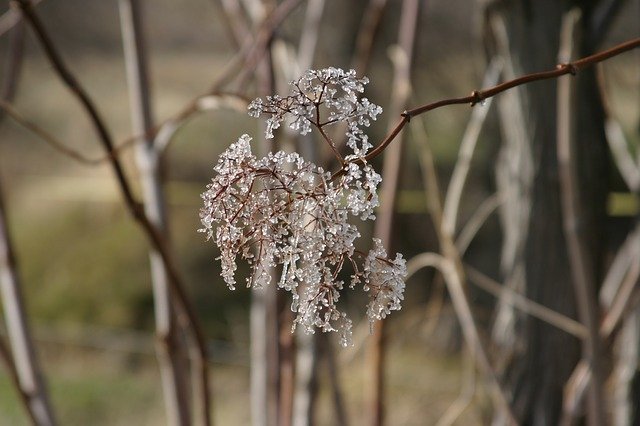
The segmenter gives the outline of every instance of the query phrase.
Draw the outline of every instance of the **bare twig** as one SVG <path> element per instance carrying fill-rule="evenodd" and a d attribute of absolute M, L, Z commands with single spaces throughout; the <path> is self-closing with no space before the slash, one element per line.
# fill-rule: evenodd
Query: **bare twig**
<path fill-rule="evenodd" d="M 109 159 L 128 210 L 144 232 L 150 243 L 157 251 L 163 260 L 169 280 L 170 287 L 176 301 L 184 313 L 184 317 L 195 337 L 200 355 L 203 360 L 208 359 L 206 341 L 195 311 L 188 298 L 177 269 L 174 264 L 167 247 L 164 239 L 161 234 L 145 213 L 142 207 L 135 199 L 128 180 L 125 175 L 121 162 L 117 157 L 111 155 Z M 78 100 L 90 119 L 106 152 L 113 152 L 114 144 L 110 134 L 94 103 L 72 73 L 68 69 L 51 40 L 42 23 L 28 0 L 17 0 L 23 15 L 34 31 L 48 58 L 53 68 L 66 86 Z M 201 376 L 205 386 L 208 390 L 208 362 L 202 362 Z"/>
<path fill-rule="evenodd" d="M 3 339 L 0 339 L 0 359 L 4 364 L 11 382 L 25 408 L 30 419 L 35 426 L 37 423 L 37 419 L 34 412 L 29 407 L 29 395 L 26 394 L 21 387 L 20 382 L 14 361 L 8 348 Z"/>
<path fill-rule="evenodd" d="M 162 259 L 155 249 L 151 248 L 149 253 L 156 323 L 158 359 L 162 381 L 167 417 L 170 424 L 183 425 L 192 423 L 189 393 L 189 367 L 181 341 L 182 331 L 176 321 L 175 303 L 171 299 L 171 292 L 167 283 L 168 279 Z M 135 133 L 147 134 L 153 127 L 146 49 L 143 32 L 143 17 L 138 0 L 120 0 L 119 6 L 132 121 Z M 144 138 L 144 143 L 136 145 L 136 161 L 141 174 L 142 192 L 146 214 L 162 235 L 166 239 L 166 204 L 161 182 L 161 161 L 153 147 L 153 138 Z M 202 391 L 205 382 L 196 377 L 193 382 L 203 386 L 194 386 L 194 394 L 201 407 L 203 424 L 210 424 L 208 391 Z M 194 359 L 194 364 L 207 361 Z"/>
<path fill-rule="evenodd" d="M 581 69 L 598 63 L 636 48 L 640 47 L 640 38 L 636 38 L 617 45 L 611 48 L 593 55 L 571 62 L 557 65 L 556 69 L 552 70 L 529 74 L 486 89 L 473 91 L 471 95 L 465 97 L 446 99 L 431 103 L 403 112 L 398 123 L 383 140 L 364 158 L 369 161 L 381 154 L 386 148 L 397 136 L 405 125 L 414 117 L 435 109 L 450 105 L 469 104 L 473 106 L 487 99 L 512 88 L 537 81 L 556 78 L 569 74 L 575 75 Z"/>
<path fill-rule="evenodd" d="M 558 78 L 558 103 L 557 150 L 563 225 L 579 318 L 589 332 L 582 344 L 583 359 L 587 362 L 592 373 L 592 378 L 589 390 L 589 398 L 587 422 L 593 426 L 605 424 L 601 353 L 601 345 L 598 330 L 598 316 L 597 312 L 595 283 L 591 272 L 593 268 L 588 263 L 586 247 L 578 226 L 583 216 L 580 205 L 577 181 L 577 168 L 574 157 L 575 126 L 573 84 L 571 78 Z M 559 60 L 567 63 L 571 58 L 576 41 L 574 33 L 580 20 L 580 12 L 575 8 L 565 16 L 562 23 Z"/>
<path fill-rule="evenodd" d="M 498 379 L 480 339 L 480 335 L 472 315 L 470 303 L 466 294 L 464 284 L 465 276 L 460 257 L 453 241 L 453 236 L 445 232 L 443 226 L 443 210 L 438 181 L 433 155 L 426 139 L 426 131 L 423 127 L 422 132 L 418 132 L 418 128 L 414 127 L 414 139 L 422 141 L 419 151 L 419 159 L 423 172 L 423 177 L 427 194 L 427 203 L 430 215 L 435 227 L 443 256 L 427 253 L 414 258 L 417 266 L 434 266 L 434 257 L 445 259 L 447 267 L 445 271 L 438 267 L 443 276 L 462 330 L 466 345 L 473 348 L 471 353 L 475 355 L 475 361 L 484 374 L 487 383 L 495 406 L 504 419 L 511 424 L 516 423 L 513 413 Z M 420 122 L 424 125 L 424 120 Z"/>
<path fill-rule="evenodd" d="M 281 3 L 265 18 L 258 31 L 252 44 L 243 46 L 237 60 L 231 61 L 228 66 L 214 84 L 210 93 L 215 93 L 231 79 L 237 81 L 239 87 L 245 87 L 248 78 L 263 58 L 273 34 L 274 30 L 280 25 L 289 14 L 298 7 L 303 0 L 286 0 Z M 238 71 L 239 65 L 242 68 Z"/>
<path fill-rule="evenodd" d="M 221 13 L 222 17 L 221 21 L 226 27 L 237 47 L 243 46 L 243 43 L 250 43 L 253 37 L 249 29 L 249 25 L 237 0 L 213 0 L 213 3 L 218 6 L 218 9 Z"/>
<path fill-rule="evenodd" d="M 24 304 L 16 256 L 10 236 L 7 214 L 2 193 L 0 190 L 0 290 L 10 346 L 13 356 L 9 355 L 8 350 L 2 346 L 3 355 L 9 368 L 9 372 L 16 384 L 16 388 L 20 394 L 29 415 L 35 424 L 44 426 L 57 424 L 50 403 L 45 381 L 38 362 L 35 346 L 32 339 Z M 20 19 L 12 32 L 5 72 L 5 77 L 0 95 L 2 102 L 9 101 L 13 98 L 16 92 L 23 58 L 24 38 L 24 24 Z"/>
<path fill-rule="evenodd" d="M 446 231 L 451 235 L 456 235 L 456 227 L 460 201 L 471 164 L 471 161 L 480 132 L 492 103 L 492 99 L 488 99 L 483 107 L 473 109 L 459 148 L 458 156 L 451 179 L 447 188 L 447 192 L 444 202 L 444 216 L 443 225 Z M 496 57 L 488 65 L 482 85 L 483 87 L 495 85 L 498 81 L 502 67 L 502 61 Z"/>
<path fill-rule="evenodd" d="M 611 336 L 616 328 L 618 327 L 625 315 L 637 301 L 633 294 L 634 292 L 638 292 L 637 285 L 640 274 L 640 254 L 636 254 L 638 255 L 633 259 L 628 272 L 625 278 L 622 282 L 618 293 L 611 306 L 602 320 L 600 327 L 600 336 L 607 337 Z M 635 252 L 638 253 L 640 249 Z"/>
<path fill-rule="evenodd" d="M 475 361 L 483 372 L 492 392 L 492 396 L 497 407 L 509 420 L 509 424 L 516 424 L 515 420 L 505 396 L 481 342 L 475 321 L 471 313 L 471 309 L 457 268 L 454 262 L 444 256 L 434 253 L 424 253 L 412 258 L 414 268 L 429 267 L 437 268 L 442 273 L 450 295 L 467 344 L 475 357 Z"/>
<path fill-rule="evenodd" d="M 18 275 L 15 256 L 8 232 L 8 227 L 2 193 L 0 193 L 0 291 L 2 295 L 3 308 L 13 357 L 6 360 L 12 359 L 18 384 L 17 389 L 25 399 L 27 411 L 35 424 L 44 426 L 56 424 L 53 412 L 38 363 L 37 358 L 24 308 L 24 303 Z"/>
<path fill-rule="evenodd" d="M 455 244 L 462 257 L 479 230 L 489 217 L 504 201 L 499 193 L 495 193 L 482 202 L 475 211 L 470 219 L 466 223 L 460 232 L 459 236 L 456 239 Z"/>
<path fill-rule="evenodd" d="M 19 10 L 11 6 L 10 9 L 0 16 L 0 36 L 4 35 L 7 31 L 11 30 L 14 26 L 20 22 L 21 18 Z M 36 6 L 43 0 L 33 0 L 33 5 Z"/>
<path fill-rule="evenodd" d="M 245 113 L 247 103 L 246 99 L 237 95 L 228 94 L 202 96 L 196 99 L 191 107 L 143 134 L 134 135 L 123 140 L 115 146 L 112 151 L 94 157 L 90 157 L 70 147 L 47 131 L 27 118 L 9 103 L 0 100 L 0 109 L 7 114 L 18 124 L 32 133 L 55 150 L 83 165 L 94 166 L 109 162 L 113 156 L 117 156 L 128 149 L 155 135 L 155 146 L 158 151 L 163 152 L 171 142 L 175 132 L 197 113 L 224 108 Z"/>
<path fill-rule="evenodd" d="M 319 27 L 325 5 L 325 0 L 309 0 L 306 12 L 303 28 L 299 43 L 298 54 L 298 73 L 311 68 L 312 66 L 319 34 Z"/>
<path fill-rule="evenodd" d="M 106 155 L 94 158 L 90 158 L 79 152 L 67 146 L 52 135 L 37 125 L 31 122 L 15 109 L 10 103 L 0 100 L 0 109 L 17 123 L 34 134 L 49 145 L 55 150 L 64 155 L 82 164 L 95 166 L 108 160 L 108 156 Z"/>
<path fill-rule="evenodd" d="M 374 40 L 387 2 L 387 0 L 369 0 L 368 6 L 366 7 L 356 40 L 355 54 L 352 63 L 352 65 L 358 74 L 363 74 L 368 67 Z"/>
<path fill-rule="evenodd" d="M 587 330 L 584 325 L 568 317 L 531 300 L 525 296 L 495 281 L 486 275 L 469 265 L 465 265 L 465 270 L 470 281 L 483 290 L 497 298 L 502 297 L 504 293 L 508 293 L 509 297 L 505 298 L 505 302 L 510 304 L 521 311 L 525 313 L 560 329 L 581 339 L 587 338 Z"/>
<path fill-rule="evenodd" d="M 395 89 L 392 93 L 390 109 L 392 116 L 400 113 L 404 108 L 408 100 L 411 89 L 411 67 L 419 7 L 419 0 L 408 0 L 403 3 L 399 25 L 398 42 L 391 55 L 394 66 L 394 74 L 393 85 Z M 399 184 L 400 170 L 402 151 L 402 143 L 397 143 L 389 149 L 384 157 L 382 173 L 381 196 L 382 201 L 377 216 L 374 232 L 375 237 L 380 239 L 385 247 L 391 247 L 392 225 L 396 201 L 396 195 Z M 367 391 L 369 407 L 368 411 L 372 425 L 382 425 L 384 421 L 384 371 L 385 357 L 384 320 L 379 320 L 373 326 L 373 334 L 368 352 L 370 375 L 370 381 L 367 385 Z"/>
<path fill-rule="evenodd" d="M 599 331 L 601 341 L 610 341 L 620 324 L 640 302 L 639 298 L 638 279 L 640 272 L 640 224 L 629 234 L 626 240 L 618 251 L 601 287 L 600 301 L 606 313 L 600 324 Z M 591 379 L 591 372 L 587 363 L 583 359 L 575 368 L 565 387 L 563 407 L 563 424 L 570 424 L 582 400 L 585 391 Z"/>
<path fill-rule="evenodd" d="M 640 191 L 640 155 L 636 161 L 631 153 L 621 125 L 615 118 L 610 103 L 604 76 L 603 67 L 599 66 L 597 69 L 597 77 L 599 92 L 605 116 L 605 132 L 607 143 L 612 154 L 614 162 L 621 176 L 630 190 L 636 193 Z"/>
<path fill-rule="evenodd" d="M 600 288 L 599 300 L 601 305 L 607 309 L 613 304 L 614 299 L 618 293 L 621 284 L 633 260 L 640 255 L 640 248 L 638 244 L 640 240 L 640 223 L 637 223 L 635 227 L 627 236 L 621 247 L 618 250 L 610 265 L 606 275 Z"/>
<path fill-rule="evenodd" d="M 459 395 L 443 414 L 435 425 L 437 426 L 451 426 L 469 406 L 473 400 L 476 389 L 476 384 L 475 355 L 470 353 L 464 360 L 463 371 L 463 382 Z M 467 348 L 472 352 L 473 348 Z"/>

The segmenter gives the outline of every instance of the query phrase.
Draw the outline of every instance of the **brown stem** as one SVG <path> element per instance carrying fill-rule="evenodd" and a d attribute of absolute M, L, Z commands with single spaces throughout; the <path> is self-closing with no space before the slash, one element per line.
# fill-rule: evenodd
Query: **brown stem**
<path fill-rule="evenodd" d="M 209 386 L 206 340 L 195 311 L 188 299 L 186 292 L 162 235 L 149 219 L 140 204 L 135 199 L 121 163 L 118 157 L 112 155 L 109 159 L 124 199 L 126 207 L 142 229 L 150 243 L 159 254 L 165 266 L 171 290 L 178 304 L 182 309 L 194 335 L 200 355 L 204 361 L 201 365 L 201 377 L 205 395 L 208 400 Z M 68 69 L 52 42 L 42 23 L 28 0 L 15 0 L 22 11 L 25 20 L 29 23 L 55 71 L 67 87 L 78 100 L 90 119 L 105 150 L 110 153 L 115 149 L 112 138 L 94 103 L 72 73 Z"/>
<path fill-rule="evenodd" d="M 7 215 L 1 190 L 0 191 L 0 292 L 11 353 L 2 345 L 2 355 L 5 359 L 12 379 L 30 417 L 36 425 L 54 425 L 56 422 L 47 391 L 46 384 L 39 365 L 36 349 L 31 335 L 27 317 L 15 252 L 10 233 Z M 5 70 L 5 77 L 0 95 L 2 102 L 11 100 L 16 92 L 23 60 L 25 27 L 23 22 L 20 18 L 12 33 Z M 0 113 L 0 121 L 5 116 Z"/>
<path fill-rule="evenodd" d="M 537 81 L 556 78 L 569 74 L 575 75 L 581 69 L 598 63 L 636 48 L 640 47 L 640 37 L 622 43 L 602 52 L 571 62 L 557 65 L 555 69 L 526 75 L 500 84 L 487 89 L 473 91 L 470 96 L 442 100 L 427 104 L 405 111 L 401 114 L 402 118 L 385 139 L 365 157 L 365 161 L 370 161 L 382 153 L 412 118 L 423 113 L 449 105 L 466 104 L 473 106 L 487 99 L 512 88 Z"/>
<path fill-rule="evenodd" d="M 387 0 L 369 0 L 368 6 L 366 7 L 356 40 L 356 47 L 352 65 L 358 74 L 363 75 L 368 66 L 374 41 L 385 7 L 387 4 Z"/>
<path fill-rule="evenodd" d="M 168 279 L 162 259 L 153 247 L 149 252 L 156 324 L 157 346 L 157 357 L 160 370 L 167 417 L 171 424 L 191 424 L 193 417 L 190 408 L 189 375 L 189 366 L 184 345 L 181 344 L 182 330 L 177 321 L 177 312 L 171 298 L 171 292 L 167 283 Z M 143 31 L 143 17 L 139 0 L 120 0 L 120 15 L 131 110 L 132 124 L 136 133 L 145 134 L 152 129 L 153 123 L 146 48 Z M 167 234 L 166 217 L 166 201 L 162 190 L 161 161 L 160 157 L 153 147 L 153 137 L 144 138 L 144 143 L 136 145 L 136 162 L 140 171 L 140 178 L 145 209 L 145 213 L 165 239 Z M 210 400 L 203 398 L 202 386 L 194 386 L 193 398 L 201 412 L 201 421 L 205 424 L 210 424 Z M 194 366 L 202 360 L 195 360 L 190 371 L 196 371 Z M 192 383 L 201 383 L 196 376 Z M 193 347 L 193 341 L 186 341 Z"/>
<path fill-rule="evenodd" d="M 393 52 L 394 72 L 393 87 L 397 89 L 392 92 L 390 109 L 393 115 L 400 113 L 406 106 L 410 92 L 411 80 L 411 69 L 413 49 L 416 34 L 417 20 L 420 3 L 416 0 L 408 0 L 403 3 L 400 20 L 397 46 Z M 392 238 L 392 225 L 396 202 L 396 196 L 399 184 L 402 158 L 402 144 L 398 143 L 389 149 L 384 158 L 381 193 L 382 202 L 379 211 L 374 231 L 375 236 L 381 240 L 384 246 L 390 247 Z M 385 402 L 384 397 L 385 386 L 384 376 L 386 352 L 384 320 L 374 323 L 372 341 L 368 351 L 371 381 L 368 385 L 369 409 L 372 425 L 382 425 L 384 421 Z"/>

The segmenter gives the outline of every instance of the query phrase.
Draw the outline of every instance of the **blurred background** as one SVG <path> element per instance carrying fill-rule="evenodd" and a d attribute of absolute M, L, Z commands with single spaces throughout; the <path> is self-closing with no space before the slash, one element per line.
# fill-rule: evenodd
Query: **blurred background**
<path fill-rule="evenodd" d="M 9 227 L 17 257 L 28 317 L 59 424 L 73 425 L 154 425 L 165 423 L 162 391 L 154 349 L 154 315 L 147 241 L 126 210 L 108 164 L 87 167 L 64 156 L 6 115 L 0 126 L 0 180 Z M 217 248 L 198 234 L 200 195 L 212 176 L 217 156 L 243 133 L 260 134 L 257 121 L 237 111 L 217 110 L 195 115 L 178 130 L 164 154 L 170 242 L 191 298 L 202 321 L 210 349 L 215 420 L 219 424 L 249 424 L 250 290 L 229 291 L 221 278 Z M 463 345 L 455 315 L 441 286 L 430 271 L 420 271 L 408 281 L 403 309 L 387 319 L 387 418 L 390 424 L 435 424 L 459 394 L 469 361 L 459 353 Z M 194 98 L 206 92 L 237 52 L 216 0 L 154 1 L 142 2 L 154 117 L 159 123 L 175 115 Z M 116 141 L 123 141 L 133 133 L 117 1 L 42 0 L 35 8 L 67 64 L 94 99 Z M 487 54 L 482 2 L 433 0 L 422 2 L 416 33 L 409 107 L 445 98 L 464 96 L 481 87 Z M 89 120 L 57 76 L 28 28 L 24 61 L 13 107 L 30 121 L 89 158 L 99 158 L 103 154 Z M 391 252 L 402 252 L 407 260 L 422 252 L 438 249 L 437 237 L 428 215 L 416 145 L 407 143 L 400 179 Z M 369 1 L 325 1 L 313 67 L 351 67 L 360 21 Z M 640 145 L 640 52 L 636 51 L 608 60 L 604 66 L 610 104 L 632 148 Z M 352 424 L 359 424 L 364 407 L 365 348 L 368 337 L 363 298 L 351 294 L 344 301 L 358 331 L 354 347 L 335 349 L 346 410 Z M 462 223 L 496 190 L 495 160 L 502 145 L 496 109 L 491 109 L 481 132 L 459 215 Z M 369 63 L 367 97 L 387 110 L 394 89 L 390 46 L 396 43 L 402 1 L 389 1 L 382 14 Z M 424 117 L 442 188 L 446 188 L 471 111 L 467 105 L 436 110 Z M 465 254 L 465 261 L 498 278 L 503 234 L 496 214 L 487 220 Z M 638 212 L 638 198 L 628 192 L 618 174 L 612 170 L 608 201 L 609 229 L 618 243 L 624 238 L 629 223 Z M 602 47 L 639 36 L 640 0 L 628 0 L 618 14 Z M 5 368 L 0 371 L 0 425 L 30 424 Z M 277 38 L 296 45 L 307 5 L 303 1 L 276 30 Z M 469 293 L 478 324 L 489 327 L 496 298 L 471 286 Z M 481 390 L 473 408 L 465 411 L 457 424 L 487 424 L 490 403 Z M 329 384 L 319 375 L 318 424 L 334 424 Z M 370 139 L 379 142 L 396 116 L 383 115 L 371 128 Z M 131 149 L 123 153 L 128 176 L 137 182 L 138 175 Z M 0 55 L 4 65 L 9 47 L 9 31 L 0 35 Z M 9 1 L 0 0 L 0 14 L 9 15 Z M 258 94 L 252 85 L 241 95 L 250 99 Z M 374 232 L 370 223 L 360 229 L 365 236 Z"/>

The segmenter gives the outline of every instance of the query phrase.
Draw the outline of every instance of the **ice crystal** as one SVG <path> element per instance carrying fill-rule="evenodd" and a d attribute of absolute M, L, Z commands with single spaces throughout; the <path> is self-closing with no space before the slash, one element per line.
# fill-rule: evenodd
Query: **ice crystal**
<path fill-rule="evenodd" d="M 221 276 L 231 289 L 235 289 L 238 258 L 249 264 L 252 272 L 246 283 L 250 288 L 269 285 L 274 271 L 279 271 L 280 275 L 276 285 L 292 294 L 291 310 L 296 314 L 293 327 L 300 326 L 305 332 L 312 333 L 316 330 L 339 332 L 343 346 L 350 342 L 352 322 L 337 305 L 345 286 L 339 275 L 344 265 L 350 265 L 353 271 L 347 287 L 351 289 L 361 286 L 371 297 L 366 311 L 370 321 L 384 319 L 391 311 L 400 309 L 404 290 L 405 264 L 401 254 L 391 261 L 379 239 L 374 239 L 372 250 L 366 255 L 355 250 L 355 242 L 361 235 L 350 219 L 354 217 L 364 220 L 373 219 L 378 202 L 377 188 L 382 178 L 364 158 L 371 146 L 361 127 L 376 119 L 382 109 L 365 98 L 359 98 L 368 82 L 367 78 L 357 79 L 354 71 L 328 68 L 308 71 L 299 79 L 292 82 L 292 94 L 284 98 L 276 95 L 253 101 L 248 108 L 251 116 L 268 114 L 266 135 L 273 138 L 273 132 L 285 120 L 290 120 L 289 126 L 302 133 L 341 121 L 347 124 L 347 145 L 354 152 L 345 158 L 340 173 L 332 174 L 296 153 L 273 152 L 259 159 L 251 151 L 251 138 L 244 134 L 221 155 L 214 169 L 215 175 L 202 196 L 205 205 L 200 209 L 201 230 L 220 248 Z"/>
<path fill-rule="evenodd" d="M 256 117 L 268 115 L 265 135 L 269 139 L 274 137 L 273 131 L 279 128 L 282 122 L 288 121 L 290 128 L 304 135 L 310 132 L 312 127 L 319 128 L 341 122 L 348 124 L 348 145 L 354 152 L 353 157 L 363 157 L 371 147 L 362 129 L 370 125 L 371 120 L 376 120 L 378 115 L 382 113 L 382 108 L 364 97 L 360 98 L 368 81 L 366 77 L 358 79 L 354 70 L 347 71 L 331 67 L 318 70 L 309 70 L 298 79 L 290 82 L 291 90 L 287 97 L 276 95 L 252 101 L 249 106 L 249 115 Z"/>

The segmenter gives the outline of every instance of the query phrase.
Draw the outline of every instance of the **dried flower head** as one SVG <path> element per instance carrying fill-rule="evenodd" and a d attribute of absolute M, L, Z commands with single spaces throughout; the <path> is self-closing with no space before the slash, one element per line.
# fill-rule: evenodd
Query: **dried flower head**
<path fill-rule="evenodd" d="M 356 226 L 348 221 L 353 216 L 365 220 L 374 218 L 373 213 L 378 204 L 377 187 L 382 178 L 363 158 L 370 146 L 359 126 L 366 125 L 380 113 L 381 109 L 356 95 L 363 92 L 367 79 L 356 79 L 354 72 L 331 68 L 306 72 L 303 77 L 291 83 L 294 88 L 291 95 L 285 98 L 271 96 L 264 102 L 258 99 L 250 104 L 251 115 L 269 114 L 268 137 L 290 115 L 292 127 L 304 134 L 312 127 L 320 128 L 341 120 L 348 124 L 348 135 L 353 154 L 346 157 L 340 174 L 333 175 L 297 154 L 279 151 L 258 159 L 252 152 L 249 135 L 243 135 L 221 155 L 214 169 L 215 175 L 202 196 L 204 205 L 199 213 L 203 227 L 199 230 L 215 241 L 221 252 L 222 276 L 231 290 L 235 288 L 238 257 L 253 268 L 246 286 L 257 287 L 268 285 L 275 270 L 281 271 L 277 286 L 292 293 L 292 310 L 297 314 L 293 326 L 300 325 L 306 332 L 313 333 L 317 327 L 323 331 L 339 331 L 343 346 L 350 342 L 352 321 L 336 306 L 346 284 L 339 278 L 344 264 L 351 265 L 353 272 L 348 287 L 352 289 L 359 284 L 371 295 L 366 314 L 370 321 L 382 319 L 392 311 L 400 309 L 404 288 L 405 265 L 401 255 L 390 261 L 379 239 L 374 241 L 374 247 L 368 255 L 355 251 L 354 244 L 360 234 Z M 322 122 L 321 107 L 328 110 L 328 121 Z"/>

